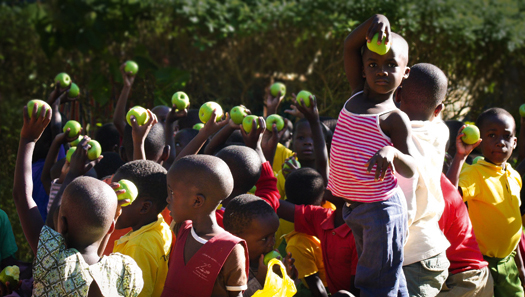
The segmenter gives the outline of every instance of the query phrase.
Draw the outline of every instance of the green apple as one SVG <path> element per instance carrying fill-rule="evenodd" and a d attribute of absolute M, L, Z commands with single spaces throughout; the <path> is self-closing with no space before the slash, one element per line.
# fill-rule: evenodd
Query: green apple
<path fill-rule="evenodd" d="M 281 257 L 280 253 L 274 250 L 265 255 L 263 260 L 265 265 L 269 265 L 267 264 L 271 261 L 269 260 L 276 258 Z"/>
<path fill-rule="evenodd" d="M 522 104 L 519 109 L 519 112 L 521 117 L 525 117 L 525 104 Z"/>
<path fill-rule="evenodd" d="M 124 207 L 130 205 L 137 198 L 138 194 L 138 190 L 134 183 L 131 181 L 126 179 L 122 179 L 118 182 L 119 186 L 115 191 L 123 189 L 125 190 L 125 193 L 119 194 L 117 196 L 118 200 L 122 200 L 129 199 L 131 203 L 125 203 L 120 206 Z"/>
<path fill-rule="evenodd" d="M 248 193 L 253 194 L 255 194 L 256 190 L 256 186 L 254 185 L 249 191 Z"/>
<path fill-rule="evenodd" d="M 12 265 L 14 266 L 8 266 L 3 269 L 0 273 L 0 281 L 5 285 L 8 281 L 11 288 L 15 288 L 18 287 L 18 286 L 20 271 L 19 267 L 16 265 Z"/>
<path fill-rule="evenodd" d="M 289 163 L 284 163 L 283 169 L 289 168 L 287 169 L 293 169 L 287 164 Z M 299 161 L 297 160 L 295 160 L 295 164 L 296 163 L 298 168 L 301 168 L 301 165 Z"/>
<path fill-rule="evenodd" d="M 478 156 L 474 158 L 472 162 L 472 165 L 476 164 L 479 160 L 484 160 L 484 157 L 482 156 Z"/>
<path fill-rule="evenodd" d="M 172 96 L 172 97 L 171 101 L 173 106 L 176 106 L 177 110 L 182 110 L 186 109 L 189 105 L 190 103 L 189 98 L 187 94 L 181 91 L 177 92 Z"/>
<path fill-rule="evenodd" d="M 87 152 L 88 159 L 93 160 L 97 159 L 100 155 L 101 155 L 102 151 L 101 147 L 98 141 L 94 140 L 92 140 L 88 142 L 88 144 L 90 147 Z"/>
<path fill-rule="evenodd" d="M 276 123 L 276 127 L 278 131 L 281 131 L 284 127 L 284 121 L 282 117 L 280 115 L 276 114 L 271 114 L 273 115 L 268 116 L 266 120 L 266 126 L 267 130 L 272 131 L 272 127 L 273 123 Z"/>
<path fill-rule="evenodd" d="M 376 33 L 373 37 L 371 41 L 372 42 L 367 42 L 367 46 L 369 50 L 376 53 L 380 55 L 383 55 L 387 53 L 390 49 L 390 43 L 386 44 L 385 43 L 385 39 L 384 37 L 380 45 L 377 43 L 379 38 L 379 33 Z M 382 36 L 385 37 L 385 35 Z"/>
<path fill-rule="evenodd" d="M 69 162 L 71 162 L 71 158 L 74 152 L 76 151 L 77 147 L 75 146 L 70 148 L 69 149 L 67 152 L 66 156 L 66 160 Z"/>
<path fill-rule="evenodd" d="M 204 124 L 202 123 L 198 123 L 196 124 L 195 124 L 192 128 L 198 131 L 204 127 Z"/>
<path fill-rule="evenodd" d="M 134 76 L 135 75 L 137 74 L 139 67 L 137 63 L 133 61 L 130 60 L 125 63 L 124 71 L 127 73 L 129 73 Z"/>
<path fill-rule="evenodd" d="M 312 97 L 312 93 L 308 92 L 310 91 L 302 90 L 297 95 L 296 100 L 298 104 L 302 104 L 300 100 L 301 99 L 303 99 L 305 106 L 305 107 L 309 107 L 311 106 L 310 97 L 311 95 Z"/>
<path fill-rule="evenodd" d="M 281 96 L 285 96 L 286 92 L 286 87 L 283 83 L 277 82 L 273 84 L 272 85 L 270 88 L 270 92 L 273 97 L 275 97 L 279 95 L 279 91 L 281 94 Z"/>
<path fill-rule="evenodd" d="M 32 117 L 33 107 L 36 103 L 37 107 L 37 114 L 36 112 L 37 117 L 39 117 L 43 106 L 46 106 L 47 110 L 49 110 L 49 112 L 51 112 L 51 108 L 49 104 L 46 102 L 42 100 L 37 99 L 33 99 L 28 102 L 27 106 L 29 118 L 31 118 Z"/>
<path fill-rule="evenodd" d="M 257 128 L 259 128 L 258 117 L 254 115 L 249 115 L 245 117 L 242 122 L 242 126 L 246 133 L 250 133 L 253 127 L 253 120 L 255 120 L 257 124 Z"/>
<path fill-rule="evenodd" d="M 76 140 L 75 140 L 71 142 L 70 141 L 70 146 L 76 147 L 79 143 L 84 137 L 85 136 L 79 135 Z"/>
<path fill-rule="evenodd" d="M 473 144 L 477 142 L 480 138 L 480 132 L 477 126 L 473 125 L 467 125 L 462 131 L 463 134 L 466 134 L 460 139 L 466 144 Z"/>
<path fill-rule="evenodd" d="M 63 72 L 64 73 L 60 73 L 55 77 L 54 82 L 55 82 L 60 84 L 60 88 L 64 88 L 68 87 L 71 83 L 71 79 L 69 75 L 68 74 Z"/>
<path fill-rule="evenodd" d="M 211 101 L 205 103 L 200 107 L 199 112 L 199 117 L 201 121 L 201 122 L 205 123 L 210 119 L 212 114 L 215 109 L 216 111 L 216 117 L 217 115 L 216 121 L 218 122 L 222 119 L 223 115 L 223 111 L 221 106 L 218 103 Z"/>
<path fill-rule="evenodd" d="M 63 130 L 63 131 L 65 134 L 68 128 L 70 129 L 68 136 L 67 134 L 68 139 L 69 138 L 72 138 L 78 135 L 79 135 L 80 132 L 82 127 L 81 127 L 80 123 L 74 120 L 70 120 L 64 125 Z"/>
<path fill-rule="evenodd" d="M 68 93 L 68 97 L 70 98 L 74 98 L 78 97 L 78 96 L 80 92 L 78 85 L 74 83 L 71 83 L 71 86 Z"/>
<path fill-rule="evenodd" d="M 129 110 L 126 116 L 127 123 L 131 126 L 132 126 L 131 121 L 131 115 L 133 115 L 136 119 L 137 120 L 137 124 L 140 126 L 144 125 L 149 119 L 149 115 L 148 110 L 140 106 L 135 106 Z"/>
<path fill-rule="evenodd" d="M 236 125 L 238 125 L 242 124 L 244 118 L 248 115 L 246 111 L 246 108 L 242 106 L 234 106 L 230 111 L 230 116 L 233 121 Z"/>

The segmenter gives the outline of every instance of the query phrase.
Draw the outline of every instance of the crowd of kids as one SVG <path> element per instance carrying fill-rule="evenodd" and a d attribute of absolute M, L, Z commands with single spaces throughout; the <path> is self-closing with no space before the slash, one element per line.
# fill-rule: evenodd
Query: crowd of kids
<path fill-rule="evenodd" d="M 403 37 L 391 31 L 388 18 L 376 14 L 348 34 L 344 42 L 344 68 L 352 94 L 341 108 L 338 119 L 320 117 L 315 96 L 299 99 L 293 94 L 293 105 L 282 131 L 276 125 L 266 128 L 265 117 L 276 113 L 285 93 L 267 94 L 265 116 L 254 118 L 250 132 L 216 109 L 200 130 L 193 128 L 200 121 L 197 109 L 157 106 L 148 111 L 148 120 L 140 126 L 136 117 L 125 118 L 135 75 L 121 68 L 124 85 L 116 104 L 113 121 L 99 128 L 95 137 L 102 145 L 102 156 L 89 159 L 90 137 L 69 136 L 70 128 L 62 130 L 65 115 L 59 112 L 62 104 L 69 101 L 68 88 L 57 85 L 42 109 L 24 107 L 12 195 L 24 234 L 35 256 L 32 264 L 19 261 L 14 256 L 17 248 L 9 220 L 0 209 L 0 269 L 13 265 L 20 267 L 20 281 L 0 282 L 0 296 L 270 296 L 268 292 L 284 290 L 281 296 L 491 296 L 503 297 L 524 296 L 525 279 L 523 229 L 520 193 L 525 165 L 510 166 L 513 150 L 518 147 L 517 125 L 509 112 L 497 107 L 487 109 L 476 119 L 481 138 L 470 145 L 463 141 L 465 125 L 457 121 L 446 123 L 441 118 L 448 82 L 444 72 L 432 64 L 422 63 L 409 66 L 409 46 Z M 116 196 L 127 192 L 118 184 L 125 179 L 137 186 L 137 198 L 119 200 Z M 377 33 L 379 43 L 389 44 L 389 50 L 382 55 L 368 48 Z M 292 280 L 292 287 L 276 288 L 271 276 Z M 268 265 L 266 256 L 276 251 L 281 254 L 279 265 Z M 69 142 L 80 140 L 69 161 L 65 157 Z M 525 157 L 524 135 L 520 135 L 519 160 Z M 483 156 L 474 163 L 469 154 Z"/>

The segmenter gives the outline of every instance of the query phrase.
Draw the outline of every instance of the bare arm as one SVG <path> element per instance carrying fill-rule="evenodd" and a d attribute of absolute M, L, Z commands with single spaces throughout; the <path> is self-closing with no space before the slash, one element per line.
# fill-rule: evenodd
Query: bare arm
<path fill-rule="evenodd" d="M 520 117 L 521 124 L 520 126 L 520 130 L 518 140 L 518 162 L 520 162 L 524 160 L 525 158 L 525 119 L 524 117 Z"/>
<path fill-rule="evenodd" d="M 295 212 L 295 204 L 289 202 L 285 200 L 280 200 L 280 204 L 278 209 L 277 210 L 277 214 L 280 218 L 293 223 L 294 222 Z"/>
<path fill-rule="evenodd" d="M 176 153 L 174 137 L 174 122 L 179 119 L 187 116 L 188 108 L 181 111 L 178 111 L 174 105 L 172 107 L 166 118 L 165 125 L 164 123 L 165 130 L 164 128 L 165 134 L 166 144 L 170 145 L 170 154 L 166 162 L 168 169 L 176 158 Z"/>
<path fill-rule="evenodd" d="M 480 139 L 477 143 L 470 145 L 465 144 L 460 138 L 464 135 L 462 131 L 467 126 L 463 125 L 459 130 L 456 139 L 456 153 L 448 170 L 446 176 L 455 187 L 458 187 L 460 173 L 463 166 L 468 156 L 472 151 L 472 150 L 480 144 L 482 140 Z"/>
<path fill-rule="evenodd" d="M 158 121 L 156 115 L 154 114 L 148 109 L 149 118 L 147 122 L 140 126 L 137 122 L 136 118 L 132 115 L 130 119 L 132 126 L 133 151 L 133 160 L 147 160 L 144 146 L 144 142 L 148 134 L 151 129 Z"/>
<path fill-rule="evenodd" d="M 132 85 L 134 81 L 135 77 L 128 73 L 124 72 L 125 63 L 121 65 L 120 69 L 123 79 L 124 85 L 116 105 L 114 114 L 113 118 L 113 122 L 122 138 L 124 134 L 124 128 L 126 124 L 126 108 L 127 102 Z"/>
<path fill-rule="evenodd" d="M 221 145 L 225 143 L 230 136 L 235 130 L 235 129 L 239 129 L 240 125 L 235 125 L 231 119 L 230 118 L 228 125 L 226 125 L 210 139 L 210 140 L 204 151 L 204 153 L 210 155 L 214 155 L 217 151 L 217 150 Z"/>
<path fill-rule="evenodd" d="M 47 194 L 49 194 L 51 183 L 51 177 L 50 173 L 52 166 L 56 163 L 59 151 L 61 146 L 66 143 L 72 141 L 76 139 L 76 137 L 72 138 L 67 138 L 70 129 L 68 128 L 65 133 L 60 133 L 56 136 L 51 145 L 46 158 L 42 172 L 41 181 Z"/>
<path fill-rule="evenodd" d="M 313 296 L 320 297 L 327 297 L 328 295 L 324 286 L 320 278 L 318 273 L 314 274 L 304 278 Z"/>

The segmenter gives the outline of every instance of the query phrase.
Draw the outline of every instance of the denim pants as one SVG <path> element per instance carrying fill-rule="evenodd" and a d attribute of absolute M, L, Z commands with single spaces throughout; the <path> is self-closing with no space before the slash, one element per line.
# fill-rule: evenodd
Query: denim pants
<path fill-rule="evenodd" d="M 343 208 L 343 218 L 354 234 L 358 258 L 355 280 L 355 287 L 360 289 L 360 297 L 409 296 L 405 277 L 402 269 L 403 259 L 403 248 L 407 233 L 407 212 L 406 201 L 402 192 L 398 190 L 392 197 L 385 201 L 369 203 L 354 203 Z"/>

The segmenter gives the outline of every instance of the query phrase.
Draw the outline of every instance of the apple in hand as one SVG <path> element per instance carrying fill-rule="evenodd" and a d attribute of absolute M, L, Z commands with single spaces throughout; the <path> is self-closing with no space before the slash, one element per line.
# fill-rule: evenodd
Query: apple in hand
<path fill-rule="evenodd" d="M 385 43 L 385 39 L 384 37 L 380 45 L 379 43 L 378 45 L 379 33 L 376 33 L 373 37 L 371 41 L 366 43 L 369 50 L 376 53 L 380 55 L 385 55 L 390 49 L 390 43 L 386 44 Z M 382 36 L 385 37 L 385 35 Z"/>
<path fill-rule="evenodd" d="M 303 90 L 299 92 L 296 97 L 297 104 L 301 105 L 302 104 L 300 99 L 304 99 L 303 100 L 306 108 L 311 106 L 310 97 L 313 94 L 308 91 L 304 90 Z"/>
<path fill-rule="evenodd" d="M 477 142 L 480 138 L 480 132 L 477 126 L 473 125 L 467 125 L 462 131 L 463 134 L 466 134 L 460 139 L 466 144 L 473 144 Z"/>
<path fill-rule="evenodd" d="M 472 161 L 472 165 L 476 164 L 478 161 L 483 160 L 484 160 L 484 157 L 482 156 L 479 156 L 475 157 Z"/>
<path fill-rule="evenodd" d="M 218 103 L 211 101 L 205 103 L 200 107 L 199 112 L 199 119 L 204 123 L 208 122 L 214 110 L 216 110 L 216 117 L 217 115 L 216 121 L 218 122 L 222 119 L 223 115 L 223 111 L 221 106 Z"/>
<path fill-rule="evenodd" d="M 85 136 L 79 135 L 76 140 L 75 140 L 71 142 L 70 141 L 70 146 L 76 147 L 84 137 Z"/>
<path fill-rule="evenodd" d="M 137 120 L 137 124 L 140 126 L 144 125 L 149 119 L 149 115 L 148 110 L 140 106 L 135 106 L 129 110 L 126 116 L 127 123 L 131 126 L 132 126 L 130 117 L 133 115 L 136 119 Z"/>
<path fill-rule="evenodd" d="M 257 124 L 257 128 L 255 129 L 259 128 L 258 117 L 254 115 L 247 115 L 242 122 L 242 126 L 246 133 L 250 133 L 253 127 L 253 121 L 255 120 Z"/>
<path fill-rule="evenodd" d="M 192 128 L 198 131 L 204 127 L 204 124 L 202 123 L 198 123 L 196 124 L 195 124 Z"/>
<path fill-rule="evenodd" d="M 49 112 L 51 112 L 51 108 L 48 103 L 42 100 L 37 99 L 33 99 L 28 102 L 27 106 L 29 118 L 33 117 L 32 116 L 33 111 L 33 107 L 36 103 L 37 107 L 37 114 L 36 112 L 37 117 L 39 117 L 43 106 L 46 106 L 47 110 L 49 110 Z"/>
<path fill-rule="evenodd" d="M 281 257 L 280 253 L 274 250 L 265 255 L 263 260 L 265 265 L 269 265 L 267 264 L 271 261 L 269 260 L 276 258 Z"/>
<path fill-rule="evenodd" d="M 92 140 L 88 142 L 88 144 L 90 147 L 87 152 L 87 155 L 89 160 L 93 160 L 98 159 L 99 156 L 101 155 L 102 151 L 101 147 L 98 141 L 94 140 Z"/>
<path fill-rule="evenodd" d="M 70 98 L 74 98 L 78 97 L 78 96 L 80 92 L 78 85 L 74 83 L 71 83 L 71 86 L 68 93 L 68 97 Z"/>
<path fill-rule="evenodd" d="M 293 169 L 288 165 L 289 164 L 285 162 L 283 166 L 283 169 Z M 299 161 L 297 160 L 295 160 L 295 162 L 298 168 L 301 168 L 301 165 Z M 291 162 L 293 162 L 292 160 Z"/>
<path fill-rule="evenodd" d="M 272 126 L 274 122 L 276 125 L 277 130 L 280 131 L 284 128 L 284 121 L 282 117 L 280 115 L 276 114 L 271 114 L 273 115 L 268 116 L 266 120 L 266 126 L 267 130 L 272 131 Z"/>
<path fill-rule="evenodd" d="M 270 92 L 273 97 L 277 97 L 279 94 L 280 91 L 281 95 L 281 96 L 285 96 L 286 92 L 286 87 L 283 83 L 277 82 L 273 84 L 272 85 L 270 88 Z"/>
<path fill-rule="evenodd" d="M 71 158 L 74 152 L 76 151 L 77 147 L 75 146 L 70 148 L 69 149 L 67 152 L 66 156 L 66 160 L 69 162 L 71 162 Z"/>
<path fill-rule="evenodd" d="M 189 105 L 190 104 L 188 95 L 185 93 L 181 91 L 177 92 L 172 96 L 172 97 L 171 101 L 173 106 L 176 106 L 176 109 L 180 111 L 186 109 Z"/>
<path fill-rule="evenodd" d="M 137 198 L 138 194 L 138 190 L 134 183 L 131 181 L 126 179 L 122 179 L 117 183 L 119 183 L 119 187 L 115 189 L 115 191 L 123 189 L 125 190 L 125 193 L 118 194 L 117 196 L 118 200 L 122 200 L 129 199 L 131 203 L 125 203 L 120 206 L 124 207 L 130 205 Z"/>
<path fill-rule="evenodd" d="M 66 73 L 62 72 L 64 73 L 60 73 L 55 77 L 54 82 L 58 83 L 60 84 L 60 88 L 64 88 L 68 87 L 71 83 L 72 82 L 70 76 Z"/>
<path fill-rule="evenodd" d="M 72 138 L 78 135 L 79 135 L 80 132 L 82 127 L 81 127 L 80 123 L 74 120 L 70 120 L 64 125 L 63 130 L 63 131 L 65 134 L 68 128 L 70 129 L 68 136 L 67 134 L 68 139 L 69 138 Z"/>
<path fill-rule="evenodd" d="M 230 116 L 233 122 L 237 125 L 243 124 L 242 123 L 244 118 L 248 115 L 246 111 L 246 108 L 242 106 L 234 106 L 230 111 Z"/>
<path fill-rule="evenodd" d="M 124 69 L 125 72 L 130 74 L 133 76 L 137 74 L 139 68 L 137 63 L 133 61 L 129 60 L 130 61 L 126 61 Z"/>
<path fill-rule="evenodd" d="M 519 112 L 521 117 L 525 117 L 525 104 L 522 104 L 519 109 Z"/>
<path fill-rule="evenodd" d="M 18 266 L 16 265 L 12 265 L 14 266 L 6 266 L 0 273 L 0 282 L 2 282 L 5 286 L 7 282 L 9 285 L 10 289 L 14 289 L 18 287 L 18 284 L 20 276 L 20 270 Z"/>

